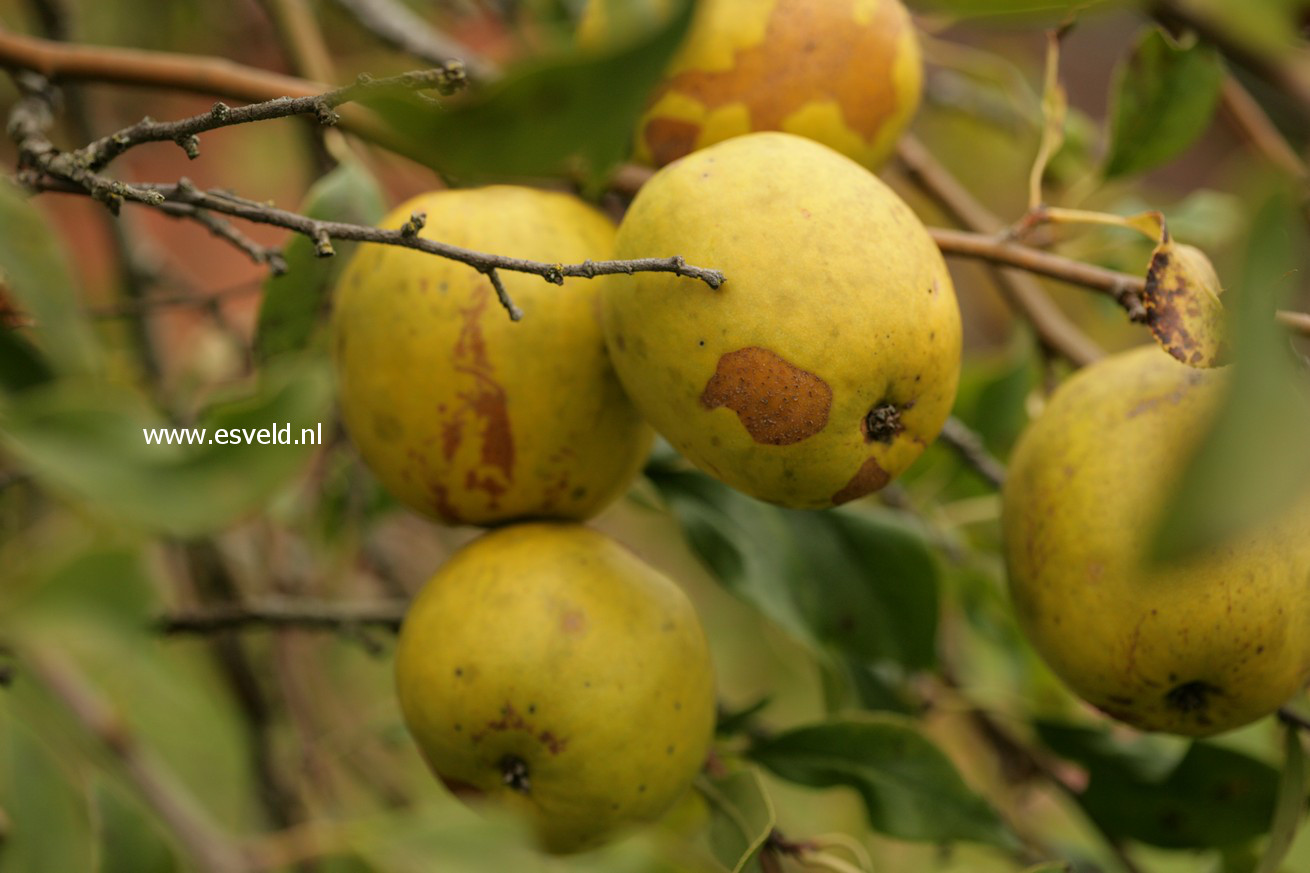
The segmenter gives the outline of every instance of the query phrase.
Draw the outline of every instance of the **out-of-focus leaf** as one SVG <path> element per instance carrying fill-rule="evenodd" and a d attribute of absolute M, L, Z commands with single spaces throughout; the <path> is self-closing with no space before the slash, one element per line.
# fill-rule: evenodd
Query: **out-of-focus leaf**
<path fill-rule="evenodd" d="M 96 369 L 100 361 L 99 347 L 81 312 L 73 278 L 69 271 L 70 257 L 59 245 L 41 213 L 8 181 L 0 180 L 0 270 L 15 301 L 35 323 L 35 333 L 46 356 L 59 370 L 70 373 L 87 373 Z"/>
<path fill-rule="evenodd" d="M 989 805 L 965 785 L 951 761 L 910 720 L 887 715 L 857 719 L 845 718 L 798 728 L 760 742 L 750 750 L 750 757 L 786 780 L 813 787 L 848 786 L 857 790 L 864 802 L 871 825 L 880 832 L 900 839 L 936 842 L 966 840 L 1009 848 L 1015 846 L 1015 840 Z"/>
<path fill-rule="evenodd" d="M 1280 196 L 1264 206 L 1253 220 L 1245 272 L 1234 296 L 1232 337 L 1234 350 L 1229 385 L 1214 422 L 1185 469 L 1174 494 L 1167 502 L 1154 543 L 1154 557 L 1169 560 L 1221 542 L 1256 525 L 1305 494 L 1310 477 L 1310 382 L 1292 354 L 1285 331 L 1273 316 L 1293 280 L 1303 272 L 1310 245 L 1290 198 Z"/>
<path fill-rule="evenodd" d="M 40 352 L 17 331 L 0 324 L 0 391 L 15 393 L 49 381 L 54 375 L 50 366 Z"/>
<path fill-rule="evenodd" d="M 299 351 L 307 346 L 324 310 L 329 288 L 356 247 L 355 243 L 345 241 L 334 243 L 335 255 L 329 258 L 317 257 L 313 242 L 303 235 L 294 235 L 282 251 L 288 270 L 282 275 L 271 275 L 264 282 L 264 295 L 259 314 L 254 342 L 254 352 L 261 362 L 279 353 Z M 373 226 L 381 219 L 385 211 L 383 194 L 376 180 L 360 162 L 351 160 L 341 164 L 316 182 L 305 195 L 300 211 L 311 218 Z"/>
<path fill-rule="evenodd" d="M 465 182 L 498 178 L 523 179 L 567 175 L 597 183 L 627 153 L 632 131 L 650 93 L 668 65 L 690 21 L 693 3 L 684 1 L 664 25 L 636 41 L 593 53 L 579 53 L 531 64 L 510 73 L 468 98 L 440 107 L 408 94 L 362 99 L 413 144 L 413 151 L 445 176 Z"/>
<path fill-rule="evenodd" d="M 1111 141 L 1104 172 L 1109 179 L 1147 170 L 1165 163 L 1185 150 L 1208 126 L 1217 104 L 1224 73 L 1224 64 L 1217 50 L 1203 43 L 1181 46 L 1158 27 L 1145 33 L 1117 72 L 1114 87 Z"/>
<path fill-rule="evenodd" d="M 148 811 L 132 796 L 117 786 L 104 780 L 96 780 L 92 791 L 96 812 L 99 852 L 98 873 L 174 873 L 180 869 L 175 853 Z"/>
<path fill-rule="evenodd" d="M 737 733 L 746 731 L 755 717 L 765 710 L 772 701 L 772 696 L 765 696 L 739 710 L 731 711 L 721 710 L 716 721 L 715 733 L 720 736 L 730 736 Z"/>
<path fill-rule="evenodd" d="M 56 755 L 14 715 L 4 702 L 0 702 L 0 797 L 8 820 L 6 833 L 0 847 L 0 873 L 33 873 L 37 871 L 59 871 L 63 873 L 89 873 L 93 868 L 93 843 L 86 799 L 82 789 L 60 764 Z"/>
<path fill-rule="evenodd" d="M 1072 873 L 1073 867 L 1071 862 L 1056 861 L 1038 864 L 1024 869 L 1023 873 Z"/>
<path fill-rule="evenodd" d="M 711 813 L 708 836 L 712 852 L 716 860 L 732 873 L 739 873 L 755 858 L 776 824 L 776 813 L 757 770 L 749 768 L 721 777 L 701 776 L 696 783 L 696 788 L 708 803 Z"/>
<path fill-rule="evenodd" d="M 40 578 L 27 585 L 19 585 L 17 593 L 6 592 L 0 603 L 0 627 L 5 627 L 5 633 L 19 635 L 30 630 L 37 634 L 51 622 L 87 620 L 100 627 L 130 633 L 139 633 L 146 629 L 155 600 L 147 572 L 139 554 L 133 549 L 108 547 L 89 549 L 68 559 Z"/>
<path fill-rule="evenodd" d="M 157 530 L 180 534 L 195 534 L 220 528 L 262 504 L 300 470 L 312 446 L 298 443 L 305 428 L 317 433 L 329 410 L 331 389 L 325 366 L 320 362 L 303 361 L 267 370 L 253 394 L 211 408 L 198 424 L 199 444 L 148 444 L 146 433 L 164 425 L 134 394 L 102 384 L 68 383 L 27 391 L 0 410 L 0 444 L 41 482 L 91 504 L 110 517 Z M 268 444 L 244 443 L 247 437 L 258 439 L 260 429 L 268 429 Z M 290 439 L 291 444 L 270 444 L 280 438 Z"/>
<path fill-rule="evenodd" d="M 1057 753 L 1085 767 L 1090 781 L 1077 800 L 1090 817 L 1113 838 L 1126 838 L 1168 848 L 1209 848 L 1237 844 L 1265 833 L 1273 813 L 1279 778 L 1275 768 L 1233 750 L 1202 741 L 1193 742 L 1173 767 L 1160 767 L 1141 749 L 1116 743 L 1106 731 L 1044 722 L 1036 724 L 1041 741 Z"/>
<path fill-rule="evenodd" d="M 1276 873 L 1291 847 L 1305 817 L 1307 788 L 1305 755 L 1299 728 L 1293 724 L 1285 727 L 1285 758 L 1269 840 L 1255 873 Z"/>
<path fill-rule="evenodd" d="M 1202 251 L 1192 246 L 1177 243 L 1166 230 L 1161 241 L 1153 253 L 1148 269 L 1143 297 L 1148 326 L 1158 343 L 1176 359 L 1191 366 L 1201 368 L 1220 366 L 1228 361 L 1229 351 L 1227 319 L 1220 297 L 1222 287 L 1214 267 Z"/>
<path fill-rule="evenodd" d="M 929 546 L 918 532 L 888 515 L 851 510 L 808 512 L 781 509 L 752 499 L 698 472 L 648 469 L 648 473 L 682 526 L 693 549 L 726 587 L 758 608 L 780 626 L 819 651 L 829 646 L 848 656 L 869 661 L 888 658 L 909 668 L 928 668 L 935 660 L 938 571 Z"/>

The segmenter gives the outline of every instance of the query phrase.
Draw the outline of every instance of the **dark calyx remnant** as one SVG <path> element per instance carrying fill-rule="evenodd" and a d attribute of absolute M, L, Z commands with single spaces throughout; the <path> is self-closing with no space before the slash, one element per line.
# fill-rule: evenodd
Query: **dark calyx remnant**
<path fill-rule="evenodd" d="M 890 443 L 904 428 L 898 408 L 889 402 L 882 402 L 873 408 L 862 421 L 862 429 L 867 441 L 875 441 L 883 443 Z"/>
<path fill-rule="evenodd" d="M 1185 713 L 1200 713 L 1207 710 L 1211 696 L 1223 694 L 1222 689 L 1201 681 L 1193 681 L 1176 686 L 1166 693 L 1165 700 L 1169 708 Z"/>
<path fill-rule="evenodd" d="M 528 765 L 521 759 L 513 755 L 506 755 L 501 760 L 499 765 L 501 770 L 503 783 L 515 790 L 525 794 L 530 794 L 531 784 Z"/>

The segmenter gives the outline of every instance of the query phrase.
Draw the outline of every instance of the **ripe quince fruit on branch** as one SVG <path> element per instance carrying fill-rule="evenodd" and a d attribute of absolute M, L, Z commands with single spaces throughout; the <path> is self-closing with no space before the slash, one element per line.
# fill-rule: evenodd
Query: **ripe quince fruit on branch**
<path fill-rule="evenodd" d="M 1013 599 L 1021 627 L 1040 654 L 1074 691 L 1107 714 L 1143 729 L 1202 736 L 1238 727 L 1273 712 L 1310 680 L 1310 499 L 1262 526 L 1189 558 L 1158 565 L 1146 562 L 1151 536 L 1190 456 L 1213 417 L 1229 376 L 1226 368 L 1195 370 L 1152 345 L 1106 358 L 1078 372 L 1057 390 L 1043 414 L 1028 427 L 1013 453 L 1003 499 L 1004 545 Z"/>
<path fill-rule="evenodd" d="M 598 512 L 626 489 L 648 452 L 651 434 L 622 391 L 607 356 L 598 318 L 598 286 L 583 279 L 555 286 L 534 275 L 502 271 L 503 284 L 525 317 L 511 323 L 487 276 L 464 264 L 407 248 L 365 244 L 344 270 L 336 290 L 332 329 L 341 408 L 349 436 L 370 468 L 393 495 L 413 508 L 446 523 L 491 524 L 524 517 L 586 518 Z M 603 214 L 572 196 L 513 185 L 427 193 L 398 206 L 381 225 L 399 229 L 415 212 L 426 214 L 420 236 L 480 251 L 556 263 L 611 257 L 615 227 Z"/>
<path fill-rule="evenodd" d="M 604 329 L 612 360 L 626 390 L 644 417 L 692 462 L 727 484 L 760 499 L 795 508 L 825 508 L 872 493 L 903 471 L 937 435 L 952 407 L 959 376 L 962 328 L 952 283 L 937 247 L 908 205 L 864 167 L 816 142 L 784 133 L 759 133 L 738 137 L 699 151 L 659 171 L 640 191 L 619 227 L 618 257 L 683 255 L 689 262 L 720 269 L 728 280 L 717 290 L 667 274 L 646 273 L 605 278 Z"/>
<path fill-rule="evenodd" d="M 404 718 L 425 759 L 441 780 L 464 800 L 496 802 L 529 816 L 545 848 L 556 853 L 593 847 L 632 825 L 657 819 L 686 791 L 705 760 L 715 723 L 714 677 L 707 642 L 691 602 L 674 583 L 604 535 L 578 525 L 537 523 L 510 526 L 487 534 L 459 551 L 420 592 L 405 619 L 396 654 L 397 689 Z"/>

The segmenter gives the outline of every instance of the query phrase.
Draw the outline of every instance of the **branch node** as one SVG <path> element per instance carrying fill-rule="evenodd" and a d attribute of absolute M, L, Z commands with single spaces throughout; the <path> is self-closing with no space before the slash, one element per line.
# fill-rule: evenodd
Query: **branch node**
<path fill-rule="evenodd" d="M 563 264 L 556 263 L 551 265 L 542 273 L 542 277 L 549 283 L 562 286 L 564 282 Z"/>
<path fill-rule="evenodd" d="M 402 238 L 411 239 L 417 236 L 426 223 L 426 216 L 424 212 L 415 212 L 411 214 L 410 219 L 403 224 L 399 231 Z"/>
<path fill-rule="evenodd" d="M 329 234 L 320 227 L 314 231 L 313 236 L 316 256 L 322 258 L 331 257 L 335 255 L 335 251 L 332 245 Z"/>
<path fill-rule="evenodd" d="M 192 160 L 199 158 L 200 154 L 198 137 L 194 135 L 185 135 L 175 139 L 176 144 L 181 147 L 189 159 Z"/>
<path fill-rule="evenodd" d="M 215 103 L 211 109 L 211 114 L 216 120 L 223 121 L 228 117 L 231 111 L 231 107 L 220 101 Z M 147 121 L 151 120 L 147 117 Z"/>
<path fill-rule="evenodd" d="M 493 267 L 482 270 L 488 277 L 496 292 L 499 301 L 508 313 L 511 320 L 517 322 L 523 317 L 523 313 L 513 302 L 509 295 L 497 270 Z M 562 275 L 560 281 L 562 285 Z"/>
<path fill-rule="evenodd" d="M 314 108 L 315 119 L 322 125 L 327 126 L 335 126 L 340 120 L 340 115 L 324 100 L 315 101 Z"/>

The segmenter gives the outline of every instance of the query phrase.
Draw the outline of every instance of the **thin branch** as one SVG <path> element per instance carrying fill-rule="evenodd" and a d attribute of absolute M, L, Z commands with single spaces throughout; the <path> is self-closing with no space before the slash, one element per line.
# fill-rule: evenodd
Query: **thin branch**
<path fill-rule="evenodd" d="M 253 868 L 238 846 L 218 829 L 191 795 L 139 745 L 123 720 L 64 656 L 50 651 L 24 651 L 24 666 L 105 749 L 117 762 L 145 801 L 186 850 L 190 860 L 207 873 L 243 873 Z"/>
<path fill-rule="evenodd" d="M 951 415 L 945 423 L 939 437 L 952 450 L 971 468 L 998 489 L 1003 485 L 1006 474 L 1005 466 L 987 450 L 980 435 L 957 418 Z"/>
<path fill-rule="evenodd" d="M 231 223 L 204 210 L 191 211 L 188 217 L 205 227 L 215 236 L 227 242 L 248 255 L 255 264 L 268 265 L 273 275 L 283 275 L 287 270 L 286 261 L 279 249 L 260 245 L 235 228 Z"/>
<path fill-rule="evenodd" d="M 1310 313 L 1284 310 L 1276 312 L 1276 318 L 1279 323 L 1304 336 L 1310 337 Z"/>
<path fill-rule="evenodd" d="M 68 44 L 15 34 L 0 28 L 0 67 L 35 72 L 54 81 L 82 80 L 178 90 L 249 102 L 261 102 L 284 98 L 314 97 L 330 90 L 331 86 L 235 63 L 222 58 L 111 47 Z M 410 142 L 364 107 L 345 105 L 339 111 L 342 128 L 401 155 L 423 162 L 423 156 L 415 152 Z"/>
<path fill-rule="evenodd" d="M 1305 182 L 1308 176 L 1306 164 L 1291 146 L 1260 105 L 1235 77 L 1229 75 L 1224 78 L 1221 93 L 1222 106 L 1234 125 L 1251 146 L 1271 163 L 1290 175 Z"/>
<path fill-rule="evenodd" d="M 550 263 L 475 251 L 408 233 L 401 229 L 391 230 L 339 222 L 322 221 L 216 190 L 202 191 L 185 179 L 175 184 L 138 183 L 136 189 L 158 195 L 159 201 L 149 205 L 175 217 L 193 218 L 195 210 L 218 212 L 258 223 L 287 228 L 314 240 L 321 256 L 331 256 L 331 240 L 346 240 L 399 246 L 458 261 L 486 273 L 497 270 L 526 273 L 539 276 L 554 284 L 562 284 L 565 278 L 593 278 L 603 275 L 630 274 L 638 272 L 665 272 L 701 281 L 712 289 L 720 287 L 726 279 L 721 272 L 687 264 L 680 256 L 623 260 L 586 261 L 573 264 Z M 75 183 L 39 180 L 27 180 L 34 190 L 79 194 L 88 194 Z"/>
<path fill-rule="evenodd" d="M 1310 718 L 1295 711 L 1288 707 L 1282 707 L 1277 712 L 1277 717 L 1279 721 L 1305 732 L 1310 733 Z"/>
<path fill-rule="evenodd" d="M 155 624 L 155 629 L 164 634 L 205 634 L 252 628 L 291 627 L 342 632 L 368 626 L 397 631 L 400 626 L 408 604 L 403 602 L 360 604 L 342 604 L 300 600 L 266 600 L 257 603 L 225 605 L 172 613 L 159 618 Z"/>
<path fill-rule="evenodd" d="M 462 69 L 457 65 L 411 72 L 377 80 L 362 75 L 354 84 L 320 94 L 301 97 L 282 97 L 234 108 L 219 101 L 209 112 L 176 121 L 160 122 L 148 118 L 94 142 L 73 153 L 77 160 L 92 170 L 99 170 L 127 150 L 142 143 L 171 141 L 177 143 L 193 159 L 199 156 L 198 134 L 224 127 L 301 115 L 313 115 L 321 124 L 332 125 L 339 121 L 338 107 L 367 95 L 388 92 L 434 90 L 446 96 L 463 86 L 464 80 Z"/>
<path fill-rule="evenodd" d="M 454 58 L 462 61 L 472 77 L 479 79 L 493 78 L 499 72 L 495 64 L 466 46 L 437 31 L 426 21 L 396 0 L 337 0 L 338 4 L 350 13 L 360 25 L 391 46 L 433 65 L 441 65 Z"/>
<path fill-rule="evenodd" d="M 259 292 L 263 289 L 260 282 L 254 281 L 232 286 L 206 294 L 176 294 L 145 297 L 119 304 L 93 307 L 89 307 L 84 311 L 93 319 L 113 319 L 134 317 L 144 313 L 152 313 L 159 310 L 171 308 L 188 308 L 211 309 L 229 297 L 242 296 Z"/>
<path fill-rule="evenodd" d="M 1042 288 L 1030 276 L 1010 270 L 1002 270 L 997 273 L 1000 289 L 1007 300 L 1033 327 L 1042 345 L 1078 366 L 1083 366 L 1102 357 L 1104 352 L 1051 301 Z M 1003 230 L 1003 223 L 972 196 L 914 137 L 904 136 L 898 144 L 897 157 L 909 179 L 965 228 L 976 232 L 994 234 Z"/>

